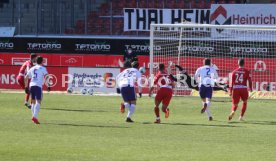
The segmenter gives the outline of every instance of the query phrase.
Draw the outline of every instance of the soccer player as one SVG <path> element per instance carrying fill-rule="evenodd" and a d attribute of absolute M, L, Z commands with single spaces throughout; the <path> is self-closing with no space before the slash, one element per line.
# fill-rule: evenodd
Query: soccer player
<path fill-rule="evenodd" d="M 124 69 L 132 68 L 131 67 L 131 61 L 128 60 L 124 62 Z M 124 102 L 122 102 L 120 108 L 120 112 L 123 113 L 125 112 L 125 107 Z M 120 93 L 118 89 L 117 93 Z"/>
<path fill-rule="evenodd" d="M 131 65 L 132 67 L 124 70 L 117 76 L 117 80 L 118 84 L 117 93 L 121 93 L 122 97 L 124 101 L 124 107 L 129 109 L 128 112 L 126 120 L 126 122 L 130 122 L 130 123 L 134 122 L 131 118 L 135 111 L 136 105 L 136 99 L 135 84 L 137 81 L 138 85 L 138 88 L 139 96 L 142 97 L 142 89 L 141 85 L 138 81 L 140 80 L 141 76 L 141 74 L 138 69 L 139 67 L 139 63 L 136 61 L 135 61 L 131 63 Z"/>
<path fill-rule="evenodd" d="M 38 56 L 36 60 L 37 64 L 28 71 L 25 77 L 25 90 L 26 94 L 31 94 L 32 104 L 31 103 L 32 116 L 32 120 L 35 124 L 39 124 L 38 118 L 38 114 L 39 112 L 42 99 L 42 88 L 44 81 L 44 76 L 46 80 L 48 83 L 48 73 L 45 67 L 42 66 L 43 58 L 44 57 Z M 28 84 L 29 79 L 31 79 L 30 82 L 30 88 Z M 50 89 L 50 87 L 48 87 L 48 92 Z"/>
<path fill-rule="evenodd" d="M 137 54 L 133 52 L 132 48 L 130 47 L 129 46 L 127 50 L 125 54 L 124 52 L 124 57 L 123 58 L 124 62 L 127 61 L 134 62 L 135 61 L 139 61 L 135 59 L 139 59 L 137 58 Z"/>
<path fill-rule="evenodd" d="M 24 89 L 25 89 L 25 83 L 24 79 L 26 74 L 28 71 L 34 64 L 36 60 L 37 55 L 35 53 L 31 53 L 30 58 L 30 60 L 26 61 L 21 67 L 19 71 L 19 73 L 17 77 L 17 81 L 21 88 Z M 28 102 L 29 100 L 29 96 L 31 95 L 27 94 L 25 96 L 25 106 L 29 108 L 30 110 L 31 106 L 31 104 L 30 106 Z M 29 82 L 26 83 L 29 84 Z"/>
<path fill-rule="evenodd" d="M 202 113 L 206 112 L 210 121 L 214 120 L 213 119 L 210 109 L 212 96 L 213 88 L 215 83 L 215 79 L 219 78 L 218 77 L 217 71 L 212 67 L 211 66 L 211 60 L 207 58 L 205 59 L 204 60 L 204 66 L 200 67 L 196 70 L 195 77 L 196 81 L 197 80 L 199 88 L 199 93 L 202 100 L 202 104 L 203 108 L 201 109 L 201 113 Z"/>
<path fill-rule="evenodd" d="M 252 84 L 250 71 L 245 68 L 244 67 L 245 63 L 244 59 L 239 59 L 238 63 L 239 67 L 232 72 L 232 75 L 230 81 L 230 96 L 232 96 L 232 111 L 229 116 L 228 119 L 229 121 L 232 120 L 236 110 L 237 110 L 240 99 L 243 101 L 242 107 L 239 119 L 241 121 L 243 121 L 243 119 L 247 106 L 248 94 L 249 96 L 248 91 L 247 83 L 248 81 L 249 89 L 252 93 Z"/>
<path fill-rule="evenodd" d="M 199 89 L 199 87 L 197 81 L 190 76 L 181 66 L 177 65 L 175 65 L 176 69 L 177 67 L 180 72 L 180 75 L 179 80 L 181 84 L 183 85 L 187 85 L 190 89 L 193 89 L 198 91 Z M 221 90 L 227 92 L 229 91 L 227 89 L 228 85 L 224 84 L 220 86 L 215 83 L 215 86 L 213 88 L 214 91 L 218 91 Z M 178 80 L 178 79 L 171 74 L 170 75 L 175 82 L 179 81 Z M 215 67 L 214 69 L 216 69 Z"/>
<path fill-rule="evenodd" d="M 173 92 L 172 88 L 173 89 L 175 85 L 174 82 L 170 76 L 166 71 L 165 66 L 164 64 L 159 64 L 159 71 L 155 77 L 154 80 L 154 85 L 158 85 L 156 86 L 159 87 L 157 94 L 155 98 L 155 106 L 154 111 L 156 116 L 156 120 L 157 121 L 153 122 L 158 124 L 161 123 L 160 117 L 159 106 L 161 103 L 162 101 L 162 110 L 165 114 L 165 118 L 168 118 L 169 116 L 169 108 L 168 108 L 170 101 L 172 97 Z M 150 98 L 151 97 L 154 87 L 153 85 L 150 89 L 149 94 Z"/>

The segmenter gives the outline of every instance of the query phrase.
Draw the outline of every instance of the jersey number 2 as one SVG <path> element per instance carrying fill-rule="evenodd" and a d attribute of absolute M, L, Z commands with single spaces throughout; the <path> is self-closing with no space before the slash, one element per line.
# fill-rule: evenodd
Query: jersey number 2
<path fill-rule="evenodd" d="M 206 68 L 207 72 L 206 75 L 208 75 L 209 77 L 210 73 L 210 68 Z"/>
<path fill-rule="evenodd" d="M 236 75 L 236 79 L 235 82 L 238 83 L 240 82 L 241 84 L 243 81 L 243 74 L 234 74 Z"/>

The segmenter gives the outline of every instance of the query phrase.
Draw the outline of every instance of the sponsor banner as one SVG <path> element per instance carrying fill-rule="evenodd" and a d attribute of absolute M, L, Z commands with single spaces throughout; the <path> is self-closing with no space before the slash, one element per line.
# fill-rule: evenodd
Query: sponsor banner
<path fill-rule="evenodd" d="M 40 39 L 34 39 L 29 41 L 25 44 L 23 44 L 27 46 L 25 46 L 27 50 L 28 51 L 32 52 L 51 51 L 62 51 L 62 45 L 60 41 L 58 40 L 60 39 L 42 39 L 38 38 Z"/>
<path fill-rule="evenodd" d="M 71 66 L 92 67 L 123 67 L 123 56 L 121 55 L 104 55 L 82 54 L 56 54 L 36 53 L 39 55 L 45 58 L 47 66 Z M 3 65 L 20 65 L 25 62 L 23 61 L 29 60 L 29 54 L 7 53 L 1 53 L 0 56 L 0 64 Z M 140 66 L 143 66 L 147 68 L 149 67 L 149 56 L 138 56 Z"/>
<path fill-rule="evenodd" d="M 12 65 L 22 65 L 27 61 L 31 59 L 29 58 L 25 58 L 17 57 L 13 57 L 12 60 Z"/>
<path fill-rule="evenodd" d="M 269 57 L 274 57 L 276 53 L 276 48 L 272 47 L 276 45 L 276 42 L 260 42 L 238 41 L 227 41 L 216 40 L 218 41 L 210 40 L 205 40 L 200 41 L 196 40 L 191 40 L 187 41 L 183 40 L 183 44 L 180 49 L 182 55 L 183 54 L 193 56 L 194 56 L 196 52 L 196 56 L 202 57 L 217 56 L 221 57 L 222 55 L 226 57 L 240 57 L 241 55 L 247 57 L 262 57 L 260 58 Z M 172 46 L 171 50 L 178 51 L 180 47 L 176 46 Z M 162 49 L 161 47 L 161 50 L 156 52 L 160 53 L 165 52 L 166 52 L 166 49 Z M 175 51 L 175 55 L 179 54 Z M 170 54 L 171 55 L 174 53 Z"/>
<path fill-rule="evenodd" d="M 51 90 L 56 91 L 63 91 L 67 90 L 68 86 L 67 85 L 69 84 L 63 83 L 69 80 L 67 80 L 68 78 L 67 79 L 68 71 L 68 67 L 47 67 L 48 72 L 50 75 L 50 81 L 53 83 L 53 87 L 51 87 Z M 47 90 L 46 86 L 44 86 L 44 90 Z"/>
<path fill-rule="evenodd" d="M 90 54 L 97 55 L 95 54 L 116 55 L 123 55 L 126 51 L 128 47 L 132 47 L 134 52 L 138 55 L 149 55 L 149 39 L 101 39 L 89 38 L 85 39 L 81 38 L 30 38 L 15 37 L 11 38 L 0 38 L 0 52 L 7 52 L 30 53 L 34 52 L 37 53 L 48 53 L 71 54 Z M 155 50 L 160 50 L 161 46 L 155 46 Z"/>
<path fill-rule="evenodd" d="M 218 25 L 253 25 L 272 26 L 276 26 L 276 4 L 249 4 L 245 5 L 241 4 L 212 4 L 211 6 L 210 23 Z M 227 37 L 231 38 L 236 37 L 243 37 L 245 40 L 247 36 L 252 42 L 252 39 L 258 40 L 259 39 L 267 39 L 267 40 L 271 39 L 271 35 L 276 36 L 276 30 L 261 30 L 263 31 L 255 30 L 241 30 L 233 29 L 229 30 L 223 29 L 215 29 L 211 31 L 213 37 Z"/>
<path fill-rule="evenodd" d="M 17 82 L 16 78 L 18 74 L 20 67 L 18 66 L 0 66 L 0 89 L 21 89 L 21 88 Z"/>
<path fill-rule="evenodd" d="M 264 91 L 255 91 L 251 93 L 250 94 L 250 98 L 259 99 L 276 99 L 276 92 Z"/>
<path fill-rule="evenodd" d="M 12 57 L 12 65 L 23 65 L 26 61 L 30 60 L 30 58 L 16 57 Z M 47 66 L 47 58 L 43 58 L 43 65 L 46 66 Z"/>
<path fill-rule="evenodd" d="M 116 91 L 116 77 L 120 72 L 120 68 L 83 68 L 69 67 L 68 72 L 69 76 L 68 81 L 68 86 L 73 88 L 74 91 L 80 91 L 85 88 L 86 89 L 93 89 L 95 93 L 96 92 L 109 92 L 115 93 Z"/>
<path fill-rule="evenodd" d="M 17 82 L 17 78 L 16 80 L 20 67 L 21 66 L 0 66 L 0 89 L 21 89 L 21 88 Z M 50 79 L 53 83 L 54 84 L 51 90 L 56 91 L 64 91 L 68 88 L 67 87 L 66 85 L 62 86 L 62 80 L 66 80 L 66 76 L 68 72 L 68 67 L 47 67 L 48 73 L 52 75 L 51 79 Z M 47 90 L 46 86 L 44 86 L 44 90 Z"/>
<path fill-rule="evenodd" d="M 156 9 L 134 8 L 125 8 L 124 11 L 124 31 L 149 31 L 150 29 L 150 25 L 151 23 L 158 24 L 170 24 L 181 23 L 185 21 L 192 22 L 192 23 L 209 24 L 210 9 Z M 200 30 L 204 30 L 206 29 L 202 29 Z"/>
<path fill-rule="evenodd" d="M 6 38 L 8 37 L 4 38 L 0 38 L 0 51 L 7 51 L 7 52 L 15 50 L 14 49 L 14 47 L 15 45 L 11 38 Z"/>
<path fill-rule="evenodd" d="M 85 65 L 86 59 L 80 58 L 85 55 L 90 56 L 96 56 L 100 55 L 109 56 L 122 56 L 126 51 L 130 46 L 133 50 L 133 52 L 139 56 L 149 56 L 150 49 L 149 40 L 141 39 L 137 40 L 129 39 L 130 40 L 124 39 L 109 39 L 105 40 L 95 39 L 65 39 L 65 38 L 56 40 L 52 38 L 53 39 L 46 39 L 18 38 L 7 39 L 0 38 L 0 60 L 2 55 L 6 53 L 29 53 L 34 52 L 40 54 L 44 54 L 48 57 L 55 58 L 57 62 L 54 64 L 64 66 L 68 65 L 77 66 Z M 229 53 L 233 55 L 243 54 L 250 55 L 260 56 L 265 55 L 275 55 L 276 49 L 270 46 L 276 46 L 276 42 L 253 41 L 233 41 L 227 40 L 227 47 L 225 47 L 225 41 L 219 40 L 201 40 L 200 42 L 197 40 L 192 40 L 186 41 L 183 39 L 185 45 L 182 45 L 181 50 L 184 52 L 190 52 L 209 53 L 222 54 Z M 42 43 L 42 41 L 53 42 L 59 42 L 61 45 L 61 50 L 51 49 L 44 50 L 42 45 L 33 46 L 33 48 L 43 48 L 40 50 L 29 50 L 28 43 L 30 41 L 34 42 L 37 40 L 36 44 Z M 166 50 L 161 46 L 164 44 L 157 44 L 153 47 L 155 52 L 162 52 Z M 46 55 L 48 53 L 55 54 L 59 54 L 63 56 L 59 58 L 55 57 L 57 55 Z M 172 46 L 176 48 L 174 49 L 178 52 L 178 46 Z M 177 39 L 175 43 L 179 43 Z M 50 61 L 49 59 L 48 63 L 49 65 Z"/>

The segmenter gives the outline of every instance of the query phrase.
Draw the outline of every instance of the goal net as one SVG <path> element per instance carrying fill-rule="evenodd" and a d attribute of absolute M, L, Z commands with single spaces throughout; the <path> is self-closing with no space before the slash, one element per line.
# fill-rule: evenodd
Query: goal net
<path fill-rule="evenodd" d="M 239 58 L 244 58 L 246 63 L 245 67 L 251 71 L 253 80 L 253 90 L 265 93 L 269 91 L 274 93 L 275 97 L 276 85 L 276 27 L 270 26 L 249 26 L 227 25 L 190 24 L 152 24 L 150 32 L 150 74 L 156 74 L 158 70 L 158 63 L 164 63 L 171 73 L 175 75 L 179 73 L 173 64 L 178 64 L 182 66 L 190 76 L 193 76 L 197 68 L 203 65 L 203 58 L 211 58 L 213 65 L 218 69 L 218 73 L 224 83 L 228 83 L 229 73 L 239 66 L 237 63 Z M 186 86 L 178 83 L 174 93 L 177 95 L 191 95 L 192 90 Z"/>

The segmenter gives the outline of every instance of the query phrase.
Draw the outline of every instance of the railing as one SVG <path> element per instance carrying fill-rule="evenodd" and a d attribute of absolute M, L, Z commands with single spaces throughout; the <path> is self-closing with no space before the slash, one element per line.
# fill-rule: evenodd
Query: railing
<path fill-rule="evenodd" d="M 16 27 L 16 35 L 122 35 L 126 36 L 128 35 L 145 36 L 150 34 L 147 32 L 139 32 L 133 31 L 123 32 L 123 8 L 181 8 L 179 9 L 188 8 L 210 8 L 211 3 L 216 3 L 216 0 L 136 0 L 6 0 L 0 2 L 0 26 L 6 26 L 4 27 L 12 26 Z M 235 3 L 235 0 L 222 1 L 224 2 L 231 3 Z"/>

